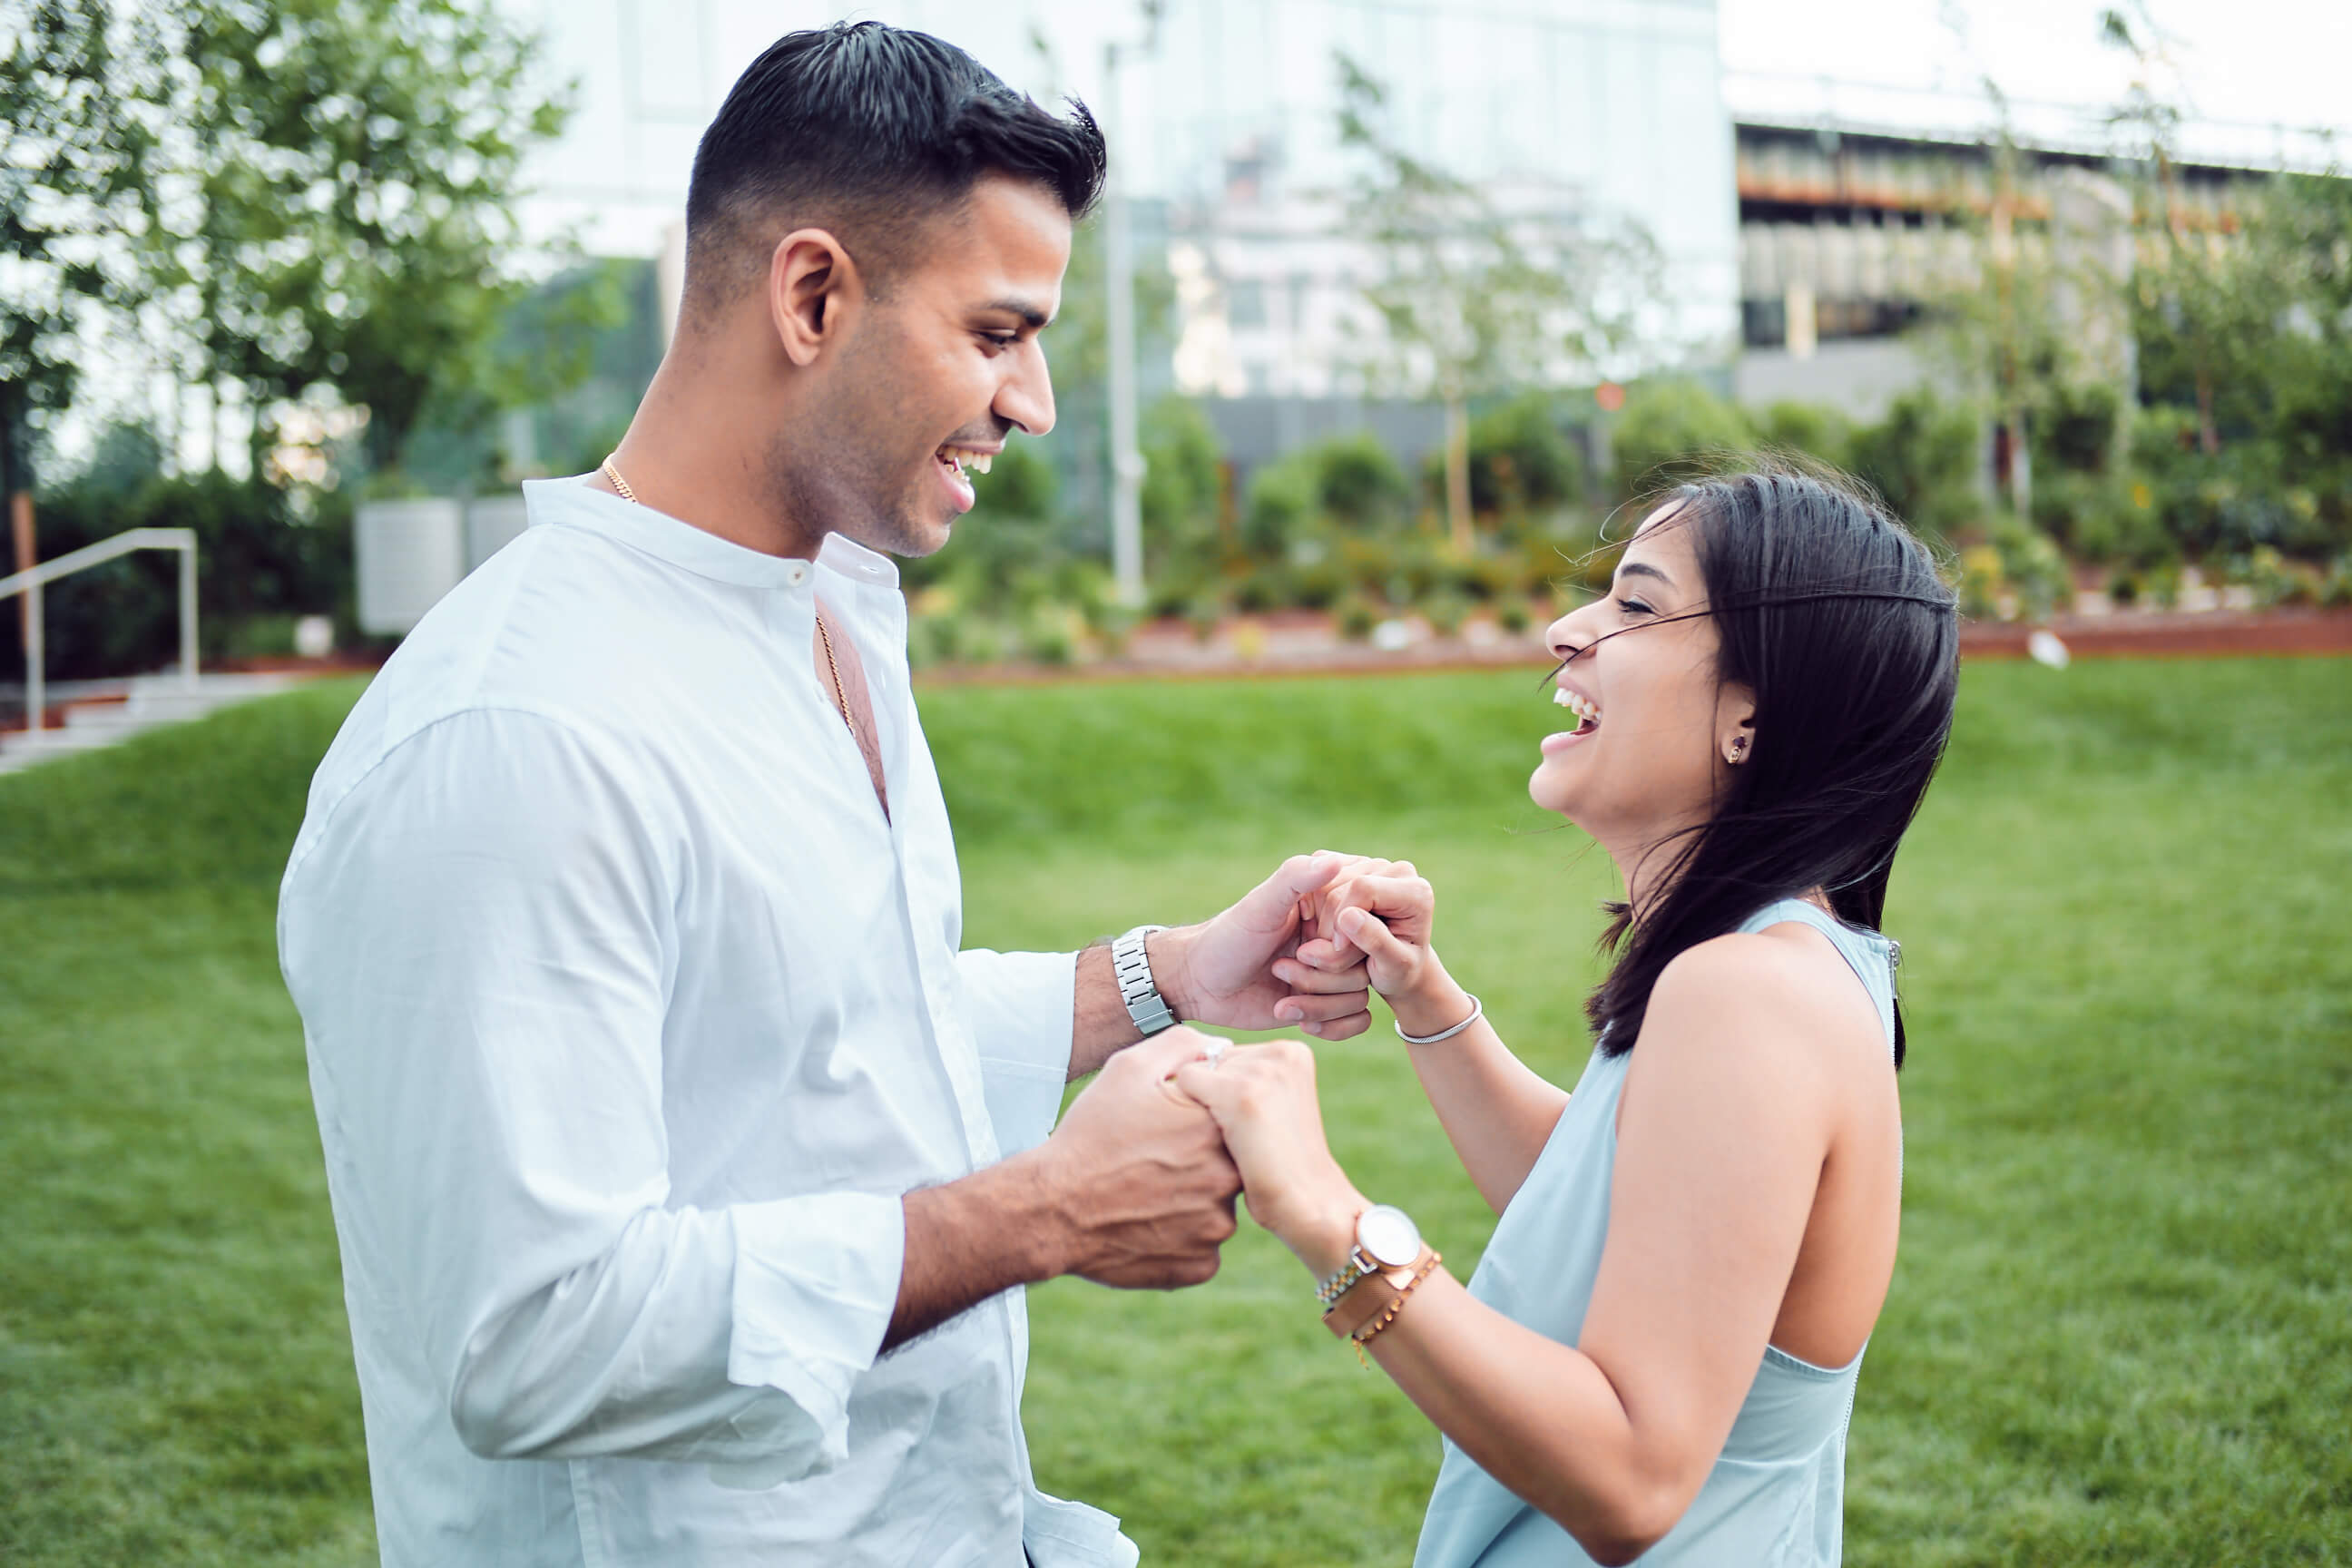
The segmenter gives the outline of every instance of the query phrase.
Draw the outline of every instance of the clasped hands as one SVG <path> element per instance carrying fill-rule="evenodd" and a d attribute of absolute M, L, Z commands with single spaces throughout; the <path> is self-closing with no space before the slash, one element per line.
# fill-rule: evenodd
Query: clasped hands
<path fill-rule="evenodd" d="M 1181 1026 L 1118 1053 L 1069 1109 L 1044 1150 L 1065 1210 L 1086 1235 L 1066 1269 L 1109 1285 L 1166 1289 L 1200 1283 L 1215 1274 L 1219 1247 L 1235 1228 L 1234 1197 L 1245 1192 L 1252 1219 L 1281 1238 L 1318 1275 L 1336 1270 L 1352 1244 L 1354 1218 L 1367 1205 L 1329 1152 L 1318 1102 L 1312 1049 L 1297 1039 L 1234 1047 Z M 1434 894 L 1411 864 L 1331 853 L 1295 858 L 1218 918 L 1186 931 L 1154 965 L 1162 990 L 1183 1017 L 1251 1031 L 1292 1026 L 1326 1041 L 1350 1037 L 1370 1026 L 1369 992 L 1376 989 L 1415 1033 L 1446 1026 L 1421 1021 L 1461 996 L 1429 947 Z"/>

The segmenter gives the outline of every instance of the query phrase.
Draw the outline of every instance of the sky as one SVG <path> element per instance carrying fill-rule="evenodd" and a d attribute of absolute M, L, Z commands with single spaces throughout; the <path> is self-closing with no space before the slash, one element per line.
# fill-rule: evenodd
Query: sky
<path fill-rule="evenodd" d="M 1855 121 L 1973 128 L 1985 121 L 1981 81 L 1989 76 L 2019 105 L 2020 121 L 2093 130 L 2086 114 L 2118 100 L 2136 69 L 2129 56 L 2099 42 L 2098 16 L 2112 3 L 2136 11 L 2133 0 L 1717 0 L 1726 96 L 1735 115 L 1829 113 Z M 2208 154 L 2271 162 L 2280 139 L 2273 124 L 2333 127 L 2340 157 L 2352 162 L 2352 6 L 2347 0 L 2148 0 L 2147 10 L 2164 38 L 2179 93 L 2203 121 L 2183 139 L 2207 147 Z M 2288 135 L 2288 151 L 2318 160 L 2316 137 Z"/>

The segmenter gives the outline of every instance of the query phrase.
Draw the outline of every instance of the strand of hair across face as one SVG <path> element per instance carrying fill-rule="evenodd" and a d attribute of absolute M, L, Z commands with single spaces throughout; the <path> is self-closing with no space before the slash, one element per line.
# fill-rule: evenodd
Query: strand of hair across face
<path fill-rule="evenodd" d="M 1732 613 L 1834 599 L 1904 603 L 1948 612 L 1957 611 L 1957 599 L 1892 591 L 1848 590 L 1824 590 L 1816 592 L 1775 595 L 1721 606 L 1721 613 Z M 1573 659 L 1615 637 L 1682 621 L 1711 617 L 1720 612 L 1712 603 L 1672 616 L 1660 616 L 1605 633 L 1561 658 L 1538 681 L 1538 688 L 1552 681 Z"/>

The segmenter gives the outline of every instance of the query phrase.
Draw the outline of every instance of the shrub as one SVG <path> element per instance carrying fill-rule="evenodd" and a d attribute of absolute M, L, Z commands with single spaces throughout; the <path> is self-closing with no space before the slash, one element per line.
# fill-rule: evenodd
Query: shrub
<path fill-rule="evenodd" d="M 1992 546 L 1999 558 L 2002 581 L 2015 596 L 2018 612 L 2027 620 L 2040 620 L 2071 605 L 2072 586 L 2064 557 L 2050 536 L 2010 515 L 1997 521 L 1992 531 Z"/>
<path fill-rule="evenodd" d="M 1139 445 L 1147 465 L 1140 495 L 1147 574 L 1153 582 L 1167 576 L 1195 577 L 1214 572 L 1222 552 L 1220 535 L 1227 479 L 1225 455 L 1214 430 L 1197 404 L 1172 395 L 1157 402 L 1143 416 Z"/>
<path fill-rule="evenodd" d="M 2122 561 L 2143 564 L 2165 552 L 2168 543 L 2152 505 L 2152 493 L 2146 482 L 2127 478 L 2062 469 L 2034 480 L 2033 509 L 2035 524 L 2056 538 L 2073 557 L 2095 563 Z"/>
<path fill-rule="evenodd" d="M 1515 517 L 1575 504 L 1582 500 L 1586 485 L 1582 453 L 1563 431 L 1555 400 L 1540 391 L 1526 393 L 1473 418 L 1469 431 L 1469 479 L 1473 511 Z M 1433 489 L 1443 486 L 1444 454 L 1440 450 L 1430 458 L 1427 476 Z"/>
<path fill-rule="evenodd" d="M 1512 594 L 1501 599 L 1496 607 L 1496 622 L 1503 631 L 1513 636 L 1524 635 L 1532 628 L 1533 614 L 1527 599 Z"/>
<path fill-rule="evenodd" d="M 2320 603 L 2325 583 L 2317 572 L 2287 560 L 2280 551 L 2268 545 L 2254 548 L 2232 574 L 2252 587 L 2257 606 L 2264 608 Z"/>
<path fill-rule="evenodd" d="M 1065 606 L 1043 605 L 1034 610 L 1023 625 L 1021 642 L 1023 654 L 1033 662 L 1052 666 L 1066 665 L 1074 661 L 1076 647 L 1076 631 L 1072 612 Z"/>
<path fill-rule="evenodd" d="M 995 458 L 990 473 L 971 475 L 976 498 L 974 512 L 988 515 L 1001 514 L 1036 519 L 1053 517 L 1060 475 L 1033 442 L 1013 440 Z"/>
<path fill-rule="evenodd" d="M 1293 540 L 1302 536 L 1318 511 L 1318 464 L 1312 449 L 1301 449 L 1260 468 L 1251 478 L 1242 516 L 1242 544 L 1249 555 L 1257 560 L 1280 560 Z"/>
<path fill-rule="evenodd" d="M 1944 402 L 1931 387 L 1920 386 L 1894 398 L 1882 420 L 1854 429 L 1848 447 L 1853 472 L 1874 489 L 1899 518 L 1927 533 L 1948 537 L 1969 527 L 1982 515 L 1978 486 L 1980 428 L 1976 415 L 1967 407 Z"/>
<path fill-rule="evenodd" d="M 1340 637 L 1351 641 L 1362 641 L 1369 638 L 1381 616 L 1372 603 L 1361 594 L 1349 594 L 1339 601 L 1335 613 L 1335 623 Z"/>
<path fill-rule="evenodd" d="M 2005 584 L 2000 552 L 1990 545 L 1976 545 L 1963 551 L 1958 557 L 1960 613 L 1966 617 L 1979 620 L 1993 618 L 1999 615 L 2000 598 Z"/>
<path fill-rule="evenodd" d="M 1457 636 L 1467 620 L 1471 606 L 1469 599 L 1459 592 L 1446 590 L 1430 595 L 1420 606 L 1421 612 L 1437 636 L 1448 637 Z"/>
<path fill-rule="evenodd" d="M 2352 554 L 2337 556 L 2330 564 L 2319 589 L 2319 604 L 2332 607 L 2352 605 Z"/>
<path fill-rule="evenodd" d="M 1128 650 L 1138 619 L 1136 610 L 1108 598 L 1092 606 L 1088 615 L 1089 626 L 1098 639 L 1106 657 L 1116 658 L 1123 657 Z"/>
<path fill-rule="evenodd" d="M 1345 527 L 1374 532 L 1390 529 L 1409 519 L 1414 497 L 1412 486 L 1386 446 L 1368 429 L 1334 437 L 1304 450 L 1303 458 L 1312 479 L 1312 502 L 1322 515 Z"/>
<path fill-rule="evenodd" d="M 2037 489 L 2046 476 L 2066 473 L 2109 473 L 2115 467 L 2116 426 L 2123 415 L 2122 398 L 2116 387 L 2102 381 L 2075 384 L 2060 383 L 2051 390 L 2046 405 L 2032 424 L 2032 442 Z"/>
<path fill-rule="evenodd" d="M 1742 412 L 1696 382 L 1675 379 L 1643 383 L 1633 388 L 1610 436 L 1615 492 L 1621 499 L 1637 498 L 1657 484 L 1673 481 L 1676 469 L 1724 455 L 1743 453 L 1753 448 L 1756 434 Z"/>
<path fill-rule="evenodd" d="M 1786 400 L 1770 405 L 1755 423 L 1761 443 L 1775 449 L 1796 453 L 1843 469 L 1852 467 L 1853 424 L 1842 412 L 1827 405 Z"/>

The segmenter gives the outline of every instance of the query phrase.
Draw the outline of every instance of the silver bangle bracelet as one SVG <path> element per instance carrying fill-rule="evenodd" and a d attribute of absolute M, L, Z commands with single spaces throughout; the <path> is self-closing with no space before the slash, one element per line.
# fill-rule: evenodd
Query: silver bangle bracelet
<path fill-rule="evenodd" d="M 1473 1003 L 1472 1012 L 1460 1022 L 1448 1028 L 1430 1035 L 1418 1037 L 1406 1033 L 1399 1022 L 1394 1026 L 1400 1038 L 1411 1045 L 1420 1046 L 1441 1042 L 1459 1034 L 1479 1020 L 1483 1016 L 1483 1005 L 1476 994 L 1465 993 Z"/>

